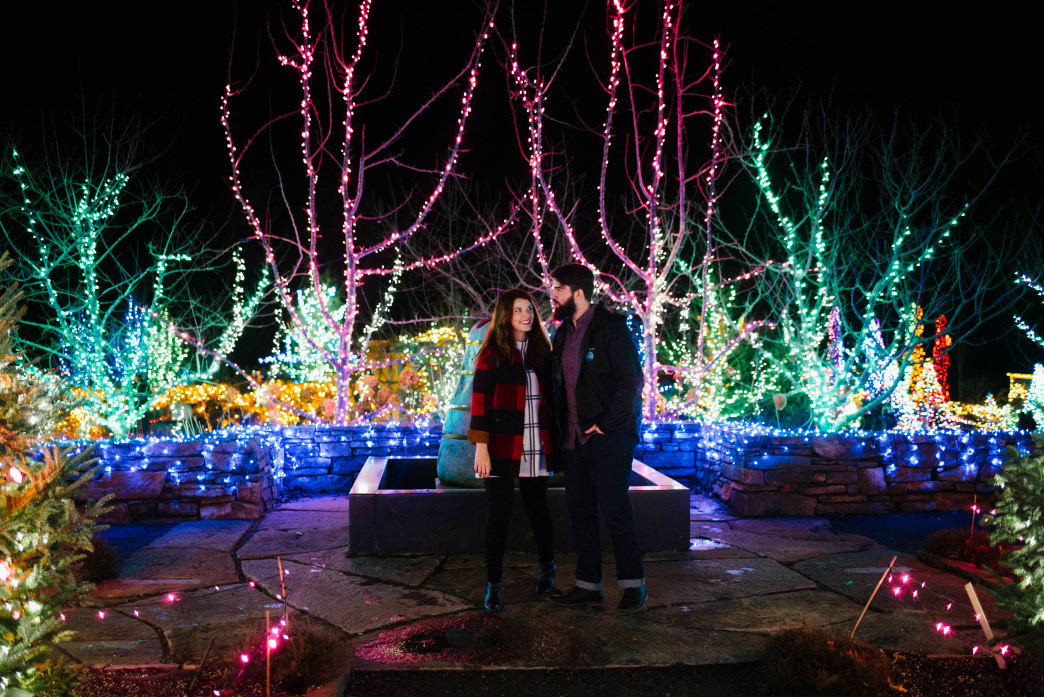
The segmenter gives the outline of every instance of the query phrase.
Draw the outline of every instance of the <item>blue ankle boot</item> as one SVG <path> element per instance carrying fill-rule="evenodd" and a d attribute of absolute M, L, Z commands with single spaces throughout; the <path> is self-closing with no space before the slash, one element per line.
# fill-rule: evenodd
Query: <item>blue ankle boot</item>
<path fill-rule="evenodd" d="M 553 561 L 549 564 L 540 566 L 536 590 L 536 594 L 544 595 L 552 593 L 554 589 L 556 566 Z"/>
<path fill-rule="evenodd" d="M 499 611 L 503 609 L 502 600 L 502 582 L 487 582 L 484 603 L 484 610 L 490 613 Z"/>

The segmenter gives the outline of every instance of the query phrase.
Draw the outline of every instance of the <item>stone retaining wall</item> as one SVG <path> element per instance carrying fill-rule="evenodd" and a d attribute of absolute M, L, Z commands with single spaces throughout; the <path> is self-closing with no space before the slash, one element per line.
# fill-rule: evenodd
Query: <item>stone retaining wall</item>
<path fill-rule="evenodd" d="M 153 518 L 224 519 L 256 519 L 272 508 L 272 501 L 280 494 L 348 493 L 366 458 L 372 455 L 437 456 L 442 425 L 418 426 L 408 424 L 336 427 L 246 428 L 203 434 L 197 439 L 165 439 L 99 443 L 97 452 L 102 468 L 98 477 L 75 493 L 78 500 L 95 499 L 112 492 L 113 511 L 104 518 L 108 523 Z"/>
<path fill-rule="evenodd" d="M 985 508 L 992 500 L 992 477 L 1002 463 L 1006 446 L 1030 447 L 1030 434 L 978 433 L 921 436 L 887 433 L 868 439 L 838 436 L 828 437 L 756 433 L 747 425 L 676 422 L 645 426 L 635 457 L 692 489 L 710 492 L 727 502 L 734 512 L 741 516 L 822 515 L 968 509 L 975 495 Z M 303 427 L 235 429 L 190 440 L 110 442 L 99 445 L 104 473 L 81 492 L 80 498 L 97 498 L 110 491 L 115 494 L 113 521 L 155 517 L 216 518 L 260 518 L 279 494 L 348 493 L 368 456 L 436 457 L 441 437 L 441 425 L 436 424 L 381 424 L 343 427 Z"/>
<path fill-rule="evenodd" d="M 104 519 L 107 523 L 162 517 L 201 519 L 256 519 L 271 508 L 276 492 L 275 473 L 280 465 L 280 451 L 270 433 L 256 430 L 243 430 L 237 433 L 211 434 L 192 440 L 158 439 L 98 443 L 97 455 L 101 466 L 99 476 L 75 492 L 76 500 L 97 499 L 106 494 L 113 493 L 112 510 Z"/>
<path fill-rule="evenodd" d="M 691 490 L 704 490 L 696 465 L 700 458 L 702 424 L 694 422 L 673 422 L 671 423 L 647 424 L 643 426 L 642 436 L 635 453 L 636 458 L 686 486 Z"/>
<path fill-rule="evenodd" d="M 278 431 L 284 452 L 283 470 L 283 486 L 309 493 L 326 493 L 335 492 L 347 494 L 366 460 L 369 456 L 436 457 L 442 434 L 441 423 L 427 424 L 379 424 L 338 427 L 318 426 L 283 428 Z"/>
<path fill-rule="evenodd" d="M 703 427 L 694 468 L 699 485 L 728 503 L 732 511 L 741 516 L 833 515 L 902 512 L 968 510 L 975 500 L 984 509 L 992 506 L 994 499 L 993 475 L 1001 468 L 1008 445 L 1024 449 L 1031 447 L 1030 433 L 969 433 L 922 435 L 884 433 L 872 438 L 773 435 L 752 433 L 748 427 L 725 424 L 713 424 Z"/>

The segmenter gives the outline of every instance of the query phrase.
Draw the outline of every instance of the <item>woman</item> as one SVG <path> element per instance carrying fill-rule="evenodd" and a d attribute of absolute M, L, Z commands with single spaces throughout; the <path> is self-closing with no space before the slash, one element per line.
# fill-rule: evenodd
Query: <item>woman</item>
<path fill-rule="evenodd" d="M 504 291 L 497 300 L 492 321 L 479 351 L 474 372 L 469 440 L 476 445 L 474 471 L 484 480 L 488 509 L 485 545 L 487 580 L 484 608 L 488 613 L 502 610 L 502 567 L 516 476 L 523 503 L 537 546 L 540 568 L 536 591 L 540 594 L 550 594 L 554 588 L 553 527 L 546 500 L 551 444 L 547 384 L 547 359 L 551 345 L 529 294 L 520 288 Z"/>

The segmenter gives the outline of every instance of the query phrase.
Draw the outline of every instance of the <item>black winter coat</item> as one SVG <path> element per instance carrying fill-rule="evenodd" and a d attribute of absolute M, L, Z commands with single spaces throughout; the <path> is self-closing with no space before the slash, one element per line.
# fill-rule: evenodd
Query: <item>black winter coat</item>
<path fill-rule="evenodd" d="M 594 314 L 581 343 L 579 375 L 576 388 L 577 418 L 582 432 L 596 424 L 604 433 L 628 432 L 638 438 L 641 423 L 643 372 L 636 347 L 624 316 L 606 309 L 600 305 L 593 305 Z M 568 422 L 562 361 L 562 354 L 567 333 L 573 328 L 571 319 L 567 319 L 556 330 L 552 340 L 551 367 L 555 441 L 559 442 Z"/>

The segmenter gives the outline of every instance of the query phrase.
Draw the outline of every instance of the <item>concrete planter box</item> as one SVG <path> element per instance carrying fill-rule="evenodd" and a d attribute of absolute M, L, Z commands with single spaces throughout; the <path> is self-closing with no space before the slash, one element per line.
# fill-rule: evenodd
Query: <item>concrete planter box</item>
<path fill-rule="evenodd" d="M 436 481 L 436 458 L 398 458 L 370 457 L 363 467 L 349 495 L 349 547 L 352 554 L 469 553 L 482 552 L 486 509 L 485 490 L 442 487 Z M 635 459 L 632 463 L 630 498 L 635 513 L 642 550 L 686 550 L 689 545 L 689 492 L 687 488 Z M 556 550 L 573 550 L 572 532 L 565 504 L 565 488 L 551 487 L 547 495 L 554 525 Z M 509 552 L 534 550 L 528 522 L 517 491 L 507 545 Z M 603 527 L 603 549 L 611 552 L 612 546 Z"/>

